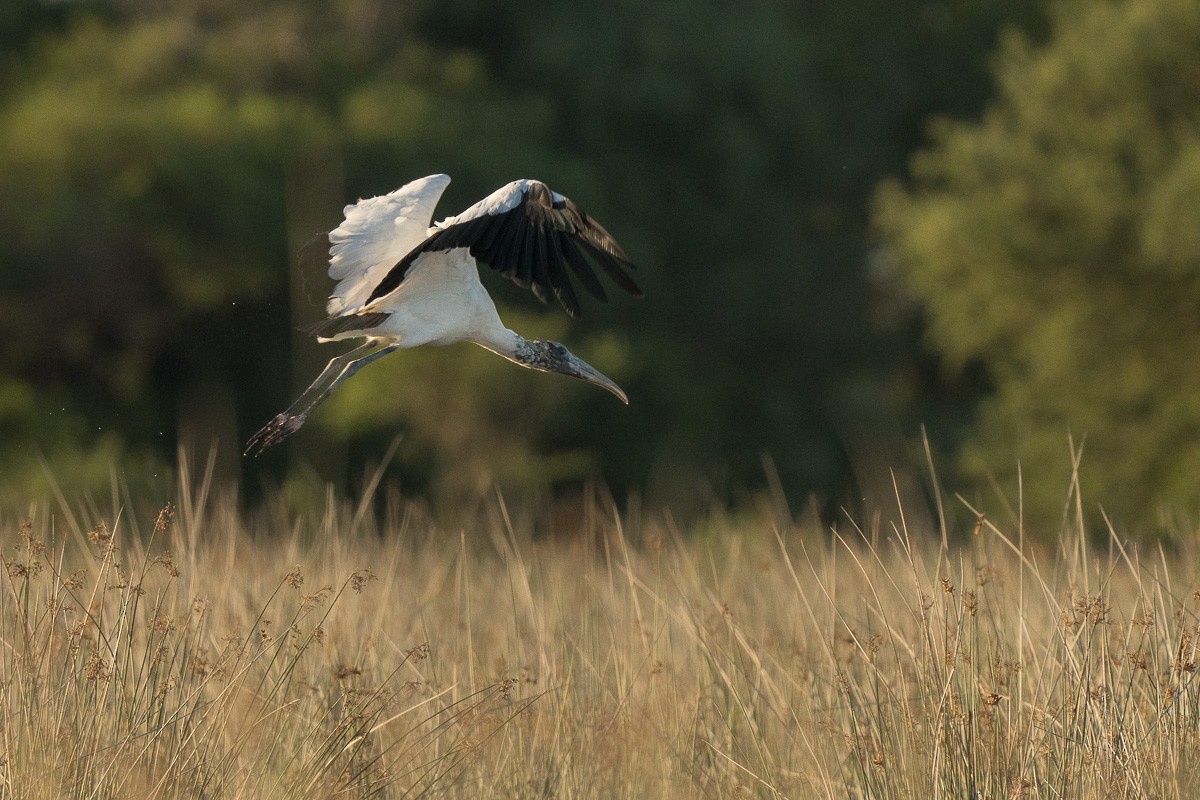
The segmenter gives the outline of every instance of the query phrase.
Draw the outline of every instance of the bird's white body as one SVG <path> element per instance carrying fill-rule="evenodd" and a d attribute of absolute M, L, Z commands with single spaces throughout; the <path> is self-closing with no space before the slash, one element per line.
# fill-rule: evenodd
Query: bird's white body
<path fill-rule="evenodd" d="M 501 322 L 495 305 L 480 279 L 478 266 L 467 247 L 423 253 L 415 261 L 400 285 L 393 292 L 368 304 L 365 299 L 390 268 L 427 238 L 437 228 L 510 209 L 526 180 L 513 182 L 455 216 L 430 228 L 434 208 L 451 179 L 445 175 L 433 175 L 412 182 L 387 195 L 363 200 L 344 209 L 345 219 L 331 234 L 330 277 L 340 280 L 326 305 L 331 317 L 365 312 L 388 312 L 388 319 L 371 330 L 371 337 L 388 339 L 403 348 L 470 341 L 505 356 L 512 352 L 519 338 Z M 362 333 L 346 332 L 320 339 L 324 341 L 361 337 Z"/>
<path fill-rule="evenodd" d="M 281 441 L 300 427 L 311 411 L 356 370 L 397 349 L 468 341 L 480 345 L 520 365 L 538 370 L 564 373 L 601 386 L 628 403 L 626 395 L 616 384 L 554 341 L 527 340 L 505 327 L 478 274 L 481 261 L 529 289 L 545 302 L 553 294 L 572 317 L 579 314 L 579 304 L 567 273 L 573 274 L 598 300 L 606 297 L 589 264 L 596 263 L 624 290 L 640 297 L 640 291 L 624 270 L 633 266 L 613 238 L 568 199 L 539 182 L 526 179 L 512 182 L 460 213 L 431 227 L 433 210 L 450 180 L 447 175 L 433 175 L 412 182 L 389 194 L 345 206 L 343 223 L 329 233 L 329 274 L 337 283 L 326 305 L 329 318 L 314 328 L 319 340 L 366 339 L 365 344 L 331 360 L 322 373 L 294 404 L 252 437 L 246 451 L 254 454 Z"/>
<path fill-rule="evenodd" d="M 397 289 L 366 307 L 365 311 L 389 313 L 388 318 L 369 332 L 373 338 L 389 339 L 403 348 L 450 344 L 464 341 L 478 344 L 502 355 L 512 354 L 519 338 L 503 325 L 493 301 L 481 282 L 477 265 L 465 247 L 446 251 L 422 254 Z M 322 340 L 330 340 L 364 335 L 352 332 Z"/>

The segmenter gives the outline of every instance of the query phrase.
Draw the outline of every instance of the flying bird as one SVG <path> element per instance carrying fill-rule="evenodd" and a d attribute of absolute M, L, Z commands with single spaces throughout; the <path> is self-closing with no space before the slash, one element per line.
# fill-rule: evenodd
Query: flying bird
<path fill-rule="evenodd" d="M 441 173 L 416 180 L 389 194 L 345 206 L 342 224 L 316 240 L 329 244 L 329 277 L 338 281 L 325 307 L 329 317 L 308 329 L 322 342 L 362 338 L 366 342 L 331 361 L 295 402 L 250 438 L 244 453 L 254 456 L 298 431 L 315 407 L 362 367 L 398 349 L 471 341 L 521 366 L 548 372 L 559 372 L 603 387 L 627 404 L 628 398 L 618 385 L 555 341 L 526 339 L 505 327 L 480 279 L 478 264 L 484 264 L 531 291 L 546 304 L 552 295 L 572 318 L 580 316 L 580 307 L 571 276 L 599 301 L 608 299 L 592 265 L 598 266 L 620 289 L 639 297 L 643 294 L 628 273 L 634 266 L 615 238 L 573 202 L 537 180 L 524 179 L 511 182 L 460 213 L 430 227 L 434 208 L 451 179 Z"/>

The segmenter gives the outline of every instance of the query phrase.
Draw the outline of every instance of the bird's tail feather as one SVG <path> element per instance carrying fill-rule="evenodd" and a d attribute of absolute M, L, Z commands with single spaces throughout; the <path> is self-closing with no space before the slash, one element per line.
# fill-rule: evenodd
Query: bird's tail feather
<path fill-rule="evenodd" d="M 332 339 L 359 332 L 363 335 L 370 335 L 369 331 L 377 327 L 391 315 L 385 313 L 371 312 L 334 317 L 301 327 L 301 331 L 321 339 Z"/>

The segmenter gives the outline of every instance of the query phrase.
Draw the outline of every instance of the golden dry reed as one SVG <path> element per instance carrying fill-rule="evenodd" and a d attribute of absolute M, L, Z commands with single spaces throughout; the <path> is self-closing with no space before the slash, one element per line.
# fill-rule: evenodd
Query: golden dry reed
<path fill-rule="evenodd" d="M 445 528 L 397 505 L 377 523 L 369 499 L 355 508 L 327 498 L 319 511 L 240 515 L 235 500 L 211 498 L 207 481 L 186 479 L 175 504 L 137 524 L 130 513 L 68 504 L 2 521 L 4 586 L 0 593 L 1 795 L 6 798 L 868 798 L 1192 798 L 1200 791 L 1197 532 L 1183 530 L 1170 546 L 1135 548 L 1114 534 L 1089 540 L 1075 514 L 1055 547 L 1025 543 L 1020 527 L 978 515 L 974 532 L 946 542 L 938 529 L 910 529 L 901 508 L 864 529 L 852 522 L 808 529 L 767 513 L 713 517 L 680 531 L 666 514 L 623 515 L 598 500 L 569 515 L 515 514 L 498 495 L 489 499 L 473 524 Z"/>

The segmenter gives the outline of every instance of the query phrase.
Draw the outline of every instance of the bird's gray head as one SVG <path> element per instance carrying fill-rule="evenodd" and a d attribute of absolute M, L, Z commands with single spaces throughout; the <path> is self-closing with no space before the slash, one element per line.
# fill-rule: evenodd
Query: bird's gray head
<path fill-rule="evenodd" d="M 611 392 L 627 405 L 628 399 L 624 392 L 617 384 L 581 359 L 574 355 L 564 346 L 557 342 L 539 339 L 523 340 L 517 350 L 515 360 L 525 366 L 542 371 L 562 373 L 597 385 Z"/>

